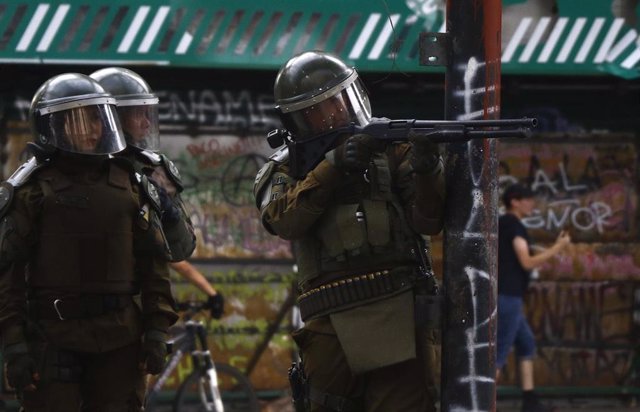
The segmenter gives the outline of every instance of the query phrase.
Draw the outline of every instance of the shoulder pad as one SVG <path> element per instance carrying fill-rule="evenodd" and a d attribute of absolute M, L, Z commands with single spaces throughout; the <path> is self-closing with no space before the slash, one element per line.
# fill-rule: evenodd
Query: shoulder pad
<path fill-rule="evenodd" d="M 0 185 L 0 219 L 4 216 L 12 202 L 13 198 L 14 190 L 13 186 L 7 182 L 2 182 Z"/>
<path fill-rule="evenodd" d="M 182 185 L 180 172 L 176 166 L 166 155 L 162 154 L 160 157 L 165 170 L 170 178 L 177 187 L 180 193 L 183 189 L 183 185 Z"/>
<path fill-rule="evenodd" d="M 277 163 L 283 163 L 289 160 L 289 153 L 288 146 L 284 145 L 270 156 L 269 159 Z"/>
<path fill-rule="evenodd" d="M 259 171 L 256 177 L 254 184 L 254 195 L 257 207 L 260 208 L 262 202 L 261 198 L 261 194 L 266 184 L 270 181 L 275 165 L 274 161 L 268 161 Z"/>
<path fill-rule="evenodd" d="M 146 197 L 150 202 L 154 209 L 159 212 L 161 211 L 161 207 L 160 198 L 158 192 L 156 188 L 149 180 L 146 175 L 136 172 L 135 177 L 139 185 Z"/>
<path fill-rule="evenodd" d="M 154 165 L 158 165 L 163 162 L 162 161 L 162 156 L 154 152 L 147 150 L 141 150 L 143 151 L 139 151 L 140 155 L 147 159 Z"/>
<path fill-rule="evenodd" d="M 20 166 L 18 168 L 7 180 L 7 183 L 16 188 L 21 186 L 28 181 L 28 180 L 33 173 L 47 165 L 49 163 L 38 161 L 36 157 L 32 157 Z"/>

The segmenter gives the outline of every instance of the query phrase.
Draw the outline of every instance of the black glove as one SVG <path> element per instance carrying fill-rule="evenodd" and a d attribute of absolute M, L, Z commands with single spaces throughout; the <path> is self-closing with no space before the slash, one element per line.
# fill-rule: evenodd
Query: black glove
<path fill-rule="evenodd" d="M 210 296 L 209 297 L 206 303 L 206 307 L 210 310 L 211 317 L 215 319 L 220 319 L 224 313 L 224 298 L 219 292 L 214 295 Z"/>
<path fill-rule="evenodd" d="M 372 156 L 374 152 L 380 152 L 384 150 L 385 146 L 384 142 L 368 135 L 362 134 L 357 134 L 350 137 L 343 143 L 331 151 L 327 153 L 326 158 L 340 170 L 346 173 L 351 172 L 361 172 L 367 169 Z"/>
<path fill-rule="evenodd" d="M 418 138 L 408 138 L 412 143 L 412 155 L 410 161 L 413 168 L 416 173 L 429 174 L 434 172 L 439 164 L 440 158 L 439 145 L 424 137 L 420 137 Z"/>
<path fill-rule="evenodd" d="M 24 391 L 30 385 L 34 385 L 39 378 L 36 362 L 29 353 L 21 353 L 9 354 L 5 354 L 6 364 L 6 373 L 8 384 L 14 388 L 18 394 Z M 6 350 L 11 352 L 10 345 Z"/>
<path fill-rule="evenodd" d="M 160 206 L 162 213 L 161 219 L 163 223 L 173 223 L 177 222 L 180 218 L 180 212 L 178 208 L 174 203 L 173 200 L 165 188 L 160 185 L 157 181 L 150 177 L 148 177 L 149 181 L 154 185 L 158 194 L 160 201 Z"/>
<path fill-rule="evenodd" d="M 152 375 L 159 374 L 164 369 L 167 352 L 167 346 L 164 340 L 156 340 L 155 331 L 151 334 L 147 332 L 143 343 L 141 361 L 141 369 Z M 163 332 L 157 332 L 157 334 L 161 334 Z"/>

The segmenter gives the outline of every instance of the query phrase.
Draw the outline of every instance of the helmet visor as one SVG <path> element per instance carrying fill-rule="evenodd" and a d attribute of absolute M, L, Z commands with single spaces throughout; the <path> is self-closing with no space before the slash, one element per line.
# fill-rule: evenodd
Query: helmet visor
<path fill-rule="evenodd" d="M 158 109 L 158 105 L 141 105 L 137 106 L 118 106 L 118 112 L 123 131 L 124 131 L 126 140 L 128 144 L 144 150 L 148 150 L 155 151 L 159 150 L 159 130 Z"/>
<path fill-rule="evenodd" d="M 295 111 L 280 114 L 283 124 L 294 136 L 297 140 L 310 138 L 348 125 L 353 122 L 360 125 L 365 125 L 371 120 L 371 109 L 367 93 L 359 78 L 348 86 L 322 101 Z"/>
<path fill-rule="evenodd" d="M 116 115 L 115 106 L 110 104 L 98 104 L 71 108 L 51 113 L 48 118 L 50 135 L 48 143 L 62 150 L 75 153 L 101 155 L 119 152 L 125 148 L 124 138 Z"/>

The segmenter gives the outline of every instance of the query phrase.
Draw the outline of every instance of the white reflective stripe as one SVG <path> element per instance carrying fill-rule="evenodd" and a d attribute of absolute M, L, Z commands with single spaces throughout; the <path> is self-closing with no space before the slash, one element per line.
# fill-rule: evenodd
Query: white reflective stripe
<path fill-rule="evenodd" d="M 16 51 L 22 52 L 27 50 L 31 42 L 45 15 L 49 8 L 49 4 L 40 4 L 37 8 L 34 14 L 22 36 L 16 48 Z"/>
<path fill-rule="evenodd" d="M 118 53 L 124 53 L 128 52 L 134 40 L 150 9 L 150 6 L 141 6 L 138 10 L 124 37 L 117 50 Z"/>
<path fill-rule="evenodd" d="M 520 42 L 524 36 L 532 20 L 533 19 L 529 17 L 524 17 L 521 21 L 513 35 L 504 52 L 501 59 L 502 62 L 509 62 L 513 55 Z"/>
<path fill-rule="evenodd" d="M 116 105 L 116 100 L 112 97 L 96 97 L 96 98 L 72 101 L 37 109 L 39 114 L 48 114 L 69 109 L 93 105 L 107 104 Z"/>
<path fill-rule="evenodd" d="M 532 55 L 547 27 L 551 19 L 548 17 L 544 17 L 539 20 L 534 31 L 527 44 L 518 61 L 521 63 L 528 62 Z"/>
<path fill-rule="evenodd" d="M 193 37 L 189 32 L 185 32 L 182 37 L 176 49 L 175 53 L 178 54 L 185 54 L 189 47 L 193 39 Z"/>
<path fill-rule="evenodd" d="M 614 41 L 624 22 L 624 18 L 616 18 L 613 22 L 605 38 L 598 51 L 594 60 L 594 63 L 600 63 L 604 62 Z"/>
<path fill-rule="evenodd" d="M 349 59 L 358 59 L 361 55 L 367 42 L 368 42 L 374 29 L 381 17 L 381 14 L 377 13 L 372 13 L 369 17 L 367 21 L 351 51 L 349 55 Z"/>
<path fill-rule="evenodd" d="M 138 53 L 146 53 L 148 52 L 160 29 L 170 10 L 169 5 L 160 7 L 153 20 L 151 25 L 148 30 L 141 44 L 138 49 Z"/>
<path fill-rule="evenodd" d="M 351 75 L 341 83 L 322 93 L 306 100 L 294 103 L 288 104 L 283 104 L 276 107 L 282 112 L 286 113 L 299 110 L 313 105 L 323 101 L 330 97 L 335 95 L 342 90 L 350 86 L 358 77 L 357 72 L 354 70 Z"/>
<path fill-rule="evenodd" d="M 44 52 L 48 50 L 53 39 L 57 33 L 71 5 L 65 4 L 61 4 L 58 8 L 52 20 L 49 25 L 36 49 L 39 52 Z"/>
<path fill-rule="evenodd" d="M 159 102 L 159 98 L 155 97 L 157 98 L 134 99 L 123 99 L 125 100 L 119 99 L 117 101 L 117 106 L 122 107 L 130 106 L 151 105 L 158 104 Z"/>
<path fill-rule="evenodd" d="M 629 46 L 638 38 L 638 32 L 634 29 L 632 29 L 627 32 L 619 42 L 611 49 L 606 58 L 606 62 L 612 62 Z"/>
<path fill-rule="evenodd" d="M 587 36 L 583 42 L 583 44 L 574 61 L 574 62 L 579 63 L 585 62 L 586 58 L 592 47 L 595 42 L 596 38 L 604 24 L 606 18 L 600 17 L 596 18 L 587 35 Z"/>
<path fill-rule="evenodd" d="M 640 60 L 640 49 L 636 48 L 621 64 L 622 67 L 626 69 L 630 69 L 634 67 Z"/>
<path fill-rule="evenodd" d="M 557 21 L 552 32 L 551 33 L 537 61 L 540 63 L 545 63 L 549 60 L 550 56 L 554 49 L 569 19 L 565 17 L 560 17 Z"/>
<path fill-rule="evenodd" d="M 586 23 L 586 18 L 580 18 L 577 19 L 572 28 L 560 52 L 556 58 L 555 63 L 562 63 L 566 62 L 567 58 L 574 46 L 577 39 L 583 28 Z"/>
<path fill-rule="evenodd" d="M 368 60 L 375 60 L 379 58 L 382 51 L 397 24 L 397 23 L 400 18 L 400 14 L 395 14 L 390 17 L 391 21 L 386 20 L 387 24 L 385 24 L 382 33 L 381 33 L 368 56 Z"/>

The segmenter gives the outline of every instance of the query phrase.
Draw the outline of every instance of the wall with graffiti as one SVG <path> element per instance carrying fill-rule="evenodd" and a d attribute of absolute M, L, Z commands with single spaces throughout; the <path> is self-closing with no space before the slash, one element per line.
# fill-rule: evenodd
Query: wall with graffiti
<path fill-rule="evenodd" d="M 560 95 L 552 105 L 543 93 L 528 94 L 524 103 L 521 82 L 505 91 L 505 117 L 540 114 L 544 135 L 528 141 L 507 141 L 499 143 L 500 187 L 516 180 L 530 185 L 539 199 L 539 209 L 526 222 L 537 247 L 548 246 L 562 228 L 570 231 L 575 242 L 565 253 L 543 266 L 529 296 L 527 310 L 539 344 L 539 356 L 535 366 L 540 386 L 624 385 L 630 382 L 640 315 L 640 248 L 638 244 L 638 154 L 634 130 L 627 114 L 640 108 L 620 100 L 620 94 L 602 94 L 600 107 L 576 106 Z M 143 69 L 139 70 L 156 88 L 161 99 L 162 149 L 179 167 L 185 187 L 184 198 L 197 231 L 197 248 L 192 261 L 227 298 L 225 317 L 220 322 L 201 315 L 212 333 L 208 340 L 216 358 L 243 369 L 253 359 L 255 350 L 288 298 L 294 278 L 289 244 L 266 233 L 261 226 L 252 193 L 255 175 L 272 151 L 263 138 L 266 132 L 280 125 L 273 106 L 270 88 L 275 73 L 268 72 L 239 75 L 227 72 Z M 7 77 L 17 79 L 16 84 L 4 84 L 0 90 L 0 179 L 5 179 L 26 158 L 25 144 L 31 139 L 26 121 L 31 95 L 43 80 L 54 74 L 43 69 L 26 73 L 17 68 Z M 374 115 L 396 118 L 442 118 L 442 78 L 390 77 L 385 74 L 365 77 L 374 103 Z M 260 390 L 286 390 L 286 370 L 295 349 L 288 335 L 292 322 L 289 314 L 275 331 L 250 378 Z M 179 300 L 203 299 L 203 295 L 175 274 L 175 294 Z M 442 243 L 436 238 L 433 247 L 437 271 L 441 273 Z M 191 369 L 188 361 L 182 363 L 170 385 L 174 385 Z M 507 383 L 515 383 L 515 365 L 511 362 L 506 371 Z M 604 110 L 611 115 L 598 122 L 598 112 Z M 605 124 L 609 131 L 593 132 Z"/>

